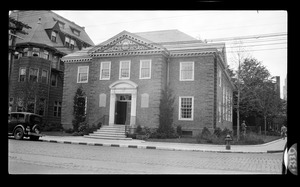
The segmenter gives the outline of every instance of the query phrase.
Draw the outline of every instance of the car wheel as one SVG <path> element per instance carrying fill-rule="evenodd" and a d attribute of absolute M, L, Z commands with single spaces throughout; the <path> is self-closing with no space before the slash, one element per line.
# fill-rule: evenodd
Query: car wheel
<path fill-rule="evenodd" d="M 24 132 L 22 128 L 19 128 L 15 129 L 14 133 L 14 137 L 16 140 L 20 140 L 23 139 L 24 135 Z"/>
<path fill-rule="evenodd" d="M 39 140 L 39 136 L 30 136 L 30 140 L 36 141 Z"/>

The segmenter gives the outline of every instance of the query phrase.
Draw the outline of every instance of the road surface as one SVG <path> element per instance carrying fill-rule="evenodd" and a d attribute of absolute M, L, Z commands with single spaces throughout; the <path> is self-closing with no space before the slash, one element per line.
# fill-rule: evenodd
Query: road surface
<path fill-rule="evenodd" d="M 8 173 L 11 174 L 281 174 L 282 153 L 263 154 L 243 153 L 221 153 L 205 152 L 183 151 L 154 150 L 148 149 L 139 149 L 116 147 L 94 146 L 86 145 L 68 144 L 52 143 L 46 142 L 25 140 L 19 141 L 12 139 L 8 139 Z"/>

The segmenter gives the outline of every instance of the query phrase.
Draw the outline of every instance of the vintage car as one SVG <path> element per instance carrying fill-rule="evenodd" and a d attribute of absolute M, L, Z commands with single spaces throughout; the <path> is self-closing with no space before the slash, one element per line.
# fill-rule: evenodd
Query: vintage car
<path fill-rule="evenodd" d="M 24 138 L 22 137 L 28 137 L 32 140 L 38 140 L 42 135 L 40 130 L 43 122 L 43 120 L 42 116 L 33 113 L 25 112 L 12 112 L 8 114 L 8 134 L 9 136 L 13 135 L 15 139 L 20 140 Z"/>

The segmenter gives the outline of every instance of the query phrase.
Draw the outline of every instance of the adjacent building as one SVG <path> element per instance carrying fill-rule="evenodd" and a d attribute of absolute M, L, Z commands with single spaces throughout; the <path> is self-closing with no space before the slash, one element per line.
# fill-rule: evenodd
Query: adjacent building
<path fill-rule="evenodd" d="M 15 54 L 12 63 L 9 92 L 10 111 L 24 111 L 36 113 L 43 116 L 47 123 L 61 123 L 61 118 L 62 98 L 64 75 L 64 64 L 61 58 L 66 55 L 86 48 L 94 45 L 84 29 L 84 28 L 62 17 L 51 11 L 13 11 L 9 16 L 28 25 L 32 28 L 23 30 L 29 34 L 19 33 L 14 42 Z"/>
<path fill-rule="evenodd" d="M 205 127 L 212 129 L 218 127 L 232 129 L 232 94 L 234 87 L 226 71 L 227 64 L 225 43 L 204 43 L 178 30 L 157 31 L 136 33 L 124 31 L 114 36 L 101 44 L 64 56 L 61 60 L 65 63 L 62 108 L 62 124 L 65 129 L 72 128 L 74 96 L 78 87 L 83 89 L 86 109 L 86 119 L 90 126 L 100 121 L 107 125 L 127 125 L 133 129 L 139 125 L 152 128 L 157 128 L 159 123 L 158 117 L 160 113 L 159 108 L 162 91 L 169 85 L 175 98 L 173 120 L 175 126 L 180 125 L 185 135 L 196 135 Z"/>

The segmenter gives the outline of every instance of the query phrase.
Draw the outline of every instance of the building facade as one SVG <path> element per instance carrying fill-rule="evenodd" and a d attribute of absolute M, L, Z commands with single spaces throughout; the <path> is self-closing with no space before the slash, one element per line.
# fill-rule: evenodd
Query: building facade
<path fill-rule="evenodd" d="M 15 11 L 9 16 L 13 18 L 29 25 L 31 29 L 24 30 L 29 34 L 19 34 L 14 43 L 16 51 L 12 63 L 9 92 L 10 111 L 23 111 L 35 113 L 44 116 L 45 123 L 61 123 L 61 117 L 62 97 L 64 74 L 64 64 L 61 58 L 66 55 L 94 45 L 83 28 L 51 11 Z"/>
<path fill-rule="evenodd" d="M 128 126 L 133 129 L 139 125 L 152 128 L 157 128 L 159 123 L 159 108 L 162 92 L 168 84 L 172 90 L 175 99 L 173 119 L 174 126 L 181 126 L 185 134 L 196 135 L 205 127 L 212 129 L 217 127 L 232 129 L 232 93 L 234 88 L 225 69 L 226 65 L 225 43 L 211 44 L 204 43 L 177 30 L 167 30 L 138 33 L 132 33 L 124 31 L 100 44 L 66 56 L 61 59 L 65 62 L 62 110 L 62 123 L 65 128 L 72 128 L 74 95 L 79 87 L 84 91 L 86 104 L 86 119 L 90 126 L 102 120 L 109 125 L 119 124 Z"/>

